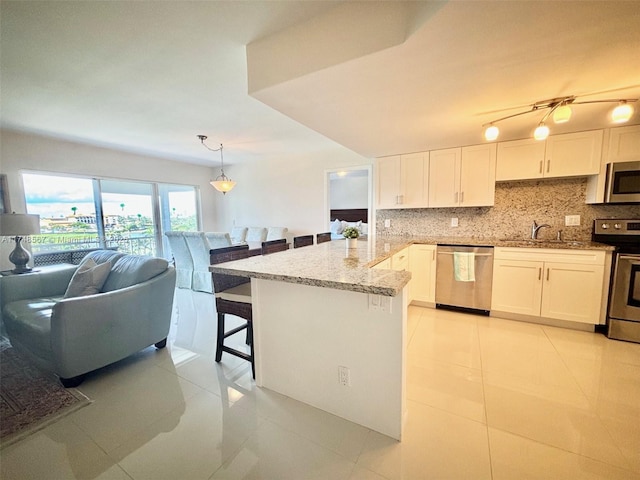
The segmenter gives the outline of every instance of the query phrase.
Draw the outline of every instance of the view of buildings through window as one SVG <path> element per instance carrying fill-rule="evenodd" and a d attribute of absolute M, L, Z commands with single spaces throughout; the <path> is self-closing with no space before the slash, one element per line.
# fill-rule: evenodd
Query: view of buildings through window
<path fill-rule="evenodd" d="M 163 233 L 170 230 L 195 231 L 199 229 L 196 187 L 191 186 L 58 176 L 42 174 L 23 173 L 23 180 L 28 214 L 40 214 L 41 234 L 32 237 L 32 249 L 33 253 L 102 248 L 112 248 L 127 253 L 150 255 L 160 255 L 168 250 L 163 246 Z"/>

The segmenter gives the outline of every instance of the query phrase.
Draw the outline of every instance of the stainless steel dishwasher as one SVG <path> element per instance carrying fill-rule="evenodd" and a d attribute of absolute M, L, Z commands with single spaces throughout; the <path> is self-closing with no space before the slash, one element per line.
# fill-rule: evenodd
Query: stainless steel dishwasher
<path fill-rule="evenodd" d="M 436 279 L 436 307 L 442 308 L 451 307 L 488 315 L 491 307 L 492 276 L 493 270 L 493 247 L 454 245 L 437 245 Z"/>

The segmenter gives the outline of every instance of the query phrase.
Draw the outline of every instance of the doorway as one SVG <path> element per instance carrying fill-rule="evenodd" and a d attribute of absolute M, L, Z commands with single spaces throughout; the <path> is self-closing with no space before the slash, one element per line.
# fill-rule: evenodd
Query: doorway
<path fill-rule="evenodd" d="M 340 211 L 346 212 L 363 211 L 360 220 L 367 224 L 366 234 L 375 236 L 375 222 L 373 216 L 372 165 L 364 165 L 327 170 L 325 174 L 325 220 L 327 231 L 330 227 L 332 217 L 339 216 Z M 352 217 L 349 221 L 354 221 Z"/>

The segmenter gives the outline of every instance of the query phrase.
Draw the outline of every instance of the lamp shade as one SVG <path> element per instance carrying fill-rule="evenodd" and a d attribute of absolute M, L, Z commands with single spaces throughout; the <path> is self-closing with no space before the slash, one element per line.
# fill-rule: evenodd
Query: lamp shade
<path fill-rule="evenodd" d="M 217 179 L 209 183 L 217 190 L 225 194 L 233 189 L 236 184 L 236 182 L 226 178 L 223 180 L 219 180 Z"/>
<path fill-rule="evenodd" d="M 486 140 L 488 141 L 492 141 L 496 140 L 499 134 L 499 128 L 494 125 L 490 125 L 485 131 L 484 135 Z"/>
<path fill-rule="evenodd" d="M 618 106 L 615 107 L 612 113 L 612 121 L 615 123 L 623 123 L 628 121 L 632 116 L 634 111 L 632 106 L 625 102 L 621 102 Z"/>
<path fill-rule="evenodd" d="M 31 214 L 0 214 L 0 236 L 20 236 L 40 234 L 40 216 Z"/>
<path fill-rule="evenodd" d="M 534 138 L 537 140 L 544 140 L 548 137 L 549 133 L 549 129 L 544 123 L 540 123 L 538 127 L 535 129 L 534 134 Z"/>
<path fill-rule="evenodd" d="M 565 123 L 569 121 L 571 117 L 572 113 L 570 106 L 564 104 L 555 109 L 553 113 L 553 120 L 556 124 Z"/>

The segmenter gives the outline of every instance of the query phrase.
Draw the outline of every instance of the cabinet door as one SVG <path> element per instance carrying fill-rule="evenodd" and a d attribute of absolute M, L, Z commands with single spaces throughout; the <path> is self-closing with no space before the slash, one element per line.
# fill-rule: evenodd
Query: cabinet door
<path fill-rule="evenodd" d="M 398 252 L 391 257 L 391 267 L 393 270 L 400 271 L 409 270 L 409 252 L 408 248 L 404 248 L 404 249 Z"/>
<path fill-rule="evenodd" d="M 399 155 L 395 156 L 377 158 L 377 179 L 378 183 L 377 196 L 377 202 L 378 208 L 397 208 L 400 193 L 401 177 L 401 160 Z"/>
<path fill-rule="evenodd" d="M 496 172 L 496 181 L 528 179 L 539 178 L 543 177 L 543 166 L 545 155 L 545 142 L 532 139 L 503 142 L 499 143 L 497 149 Z"/>
<path fill-rule="evenodd" d="M 459 206 L 489 206 L 494 205 L 495 189 L 496 144 L 489 144 L 461 148 L 460 187 Z"/>
<path fill-rule="evenodd" d="M 598 325 L 600 312 L 604 275 L 604 267 L 600 265 L 588 265 L 545 262 L 541 315 L 544 317 Z"/>
<path fill-rule="evenodd" d="M 408 208 L 422 208 L 428 206 L 428 164 L 429 152 L 421 152 L 413 154 L 401 155 L 401 193 L 403 196 L 402 206 Z"/>
<path fill-rule="evenodd" d="M 436 245 L 413 245 L 410 247 L 409 268 L 412 275 L 410 293 L 410 299 L 422 302 L 435 303 L 436 265 L 435 259 Z"/>
<path fill-rule="evenodd" d="M 551 136 L 547 139 L 546 148 L 546 160 L 544 170 L 544 177 L 581 176 L 599 174 L 602 155 L 603 130 L 598 130 Z"/>
<path fill-rule="evenodd" d="M 492 299 L 491 310 L 536 316 L 540 316 L 542 286 L 542 280 L 543 262 L 512 260 L 495 260 L 493 270 Z"/>
<path fill-rule="evenodd" d="M 614 163 L 619 162 L 634 161 L 638 160 L 640 153 L 640 125 L 629 126 L 614 128 L 610 129 L 609 145 L 607 157 L 607 162 Z"/>
<path fill-rule="evenodd" d="M 459 202 L 459 185 L 460 181 L 459 176 L 460 168 L 461 148 L 454 148 L 452 149 L 438 150 L 430 152 L 429 163 L 429 186 L 428 191 L 429 207 L 446 207 L 457 206 Z"/>

